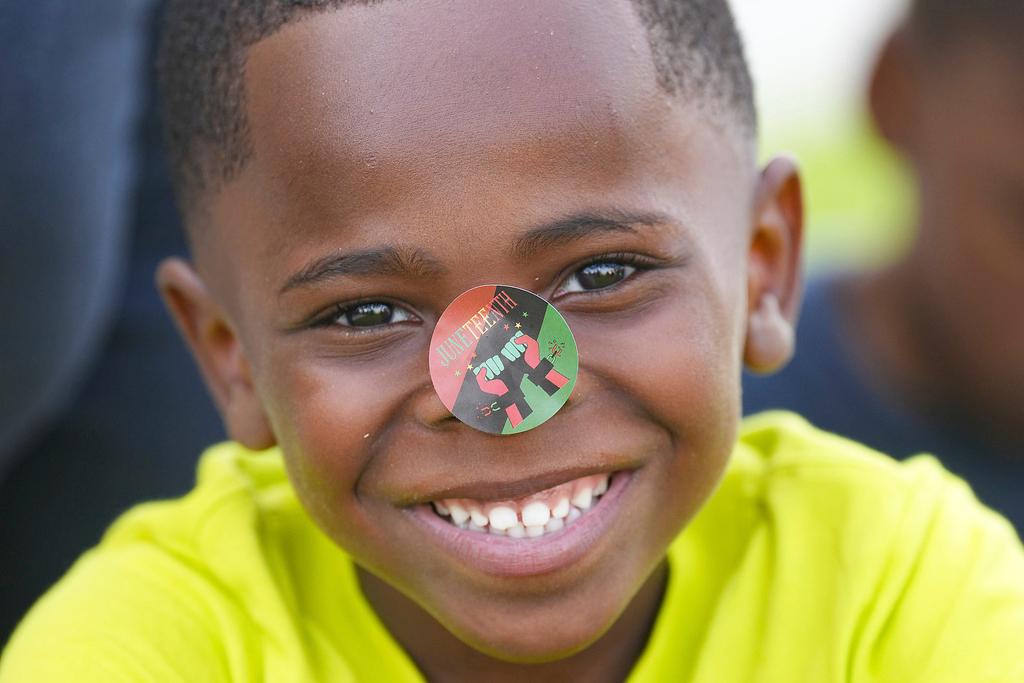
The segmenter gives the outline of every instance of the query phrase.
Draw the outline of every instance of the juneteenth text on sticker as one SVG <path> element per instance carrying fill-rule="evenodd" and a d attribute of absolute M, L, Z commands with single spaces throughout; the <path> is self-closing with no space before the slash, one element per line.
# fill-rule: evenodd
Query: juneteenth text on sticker
<path fill-rule="evenodd" d="M 454 330 L 450 336 L 435 348 L 441 366 L 446 368 L 453 362 L 457 361 L 489 330 L 493 327 L 511 311 L 518 306 L 518 302 L 505 290 L 500 290 L 486 306 L 482 307 L 465 322 Z"/>

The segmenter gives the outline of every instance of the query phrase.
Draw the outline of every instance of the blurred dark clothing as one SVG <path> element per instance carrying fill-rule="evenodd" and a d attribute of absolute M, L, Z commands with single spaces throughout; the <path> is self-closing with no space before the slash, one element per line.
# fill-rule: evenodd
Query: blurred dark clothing
<path fill-rule="evenodd" d="M 1003 514 L 1015 525 L 1019 534 L 1024 535 L 1024 497 L 1020 493 L 1024 480 L 1024 462 L 1018 454 L 996 453 L 967 428 L 947 421 L 937 424 L 915 414 L 865 369 L 861 367 L 850 349 L 857 341 L 856 331 L 847 328 L 838 308 L 836 291 L 842 276 L 834 275 L 813 280 L 808 285 L 796 337 L 796 355 L 782 372 L 766 377 L 744 376 L 743 401 L 745 415 L 778 407 L 798 412 L 818 427 L 846 436 L 899 459 L 923 452 L 934 454 L 951 471 L 965 479 L 984 503 Z"/>
<path fill-rule="evenodd" d="M 0 212 L 3 248 L 0 252 L 0 311 L 4 312 L 0 346 L 0 475 L 16 447 L 67 404 L 95 357 L 116 308 L 116 293 L 122 282 L 134 172 L 136 129 L 142 105 L 140 88 L 127 85 L 138 82 L 144 58 L 149 0 L 98 0 L 94 2 L 41 1 L 0 3 Z"/>
<path fill-rule="evenodd" d="M 70 199 L 49 194 L 37 198 L 72 217 L 92 201 L 109 202 L 107 195 L 124 195 L 121 227 L 131 244 L 122 266 L 123 275 L 108 304 L 115 315 L 78 391 L 71 392 L 72 404 L 12 455 L 0 486 L 0 548 L 4 553 L 0 573 L 0 640 L 6 640 L 17 621 L 46 588 L 56 581 L 80 554 L 95 543 L 117 515 L 136 502 L 184 494 L 194 483 L 194 466 L 202 448 L 224 438 L 219 419 L 186 350 L 163 307 L 153 283 L 155 266 L 165 255 L 186 253 L 162 152 L 154 101 L 152 70 L 156 15 L 151 6 L 141 15 L 136 3 L 120 3 L 132 22 L 112 11 L 104 24 L 99 2 L 64 1 L 2 4 L 4 55 L 18 55 L 31 50 L 40 37 L 6 23 L 19 14 L 24 27 L 60 19 L 47 35 L 49 58 L 39 60 L 25 88 L 50 91 L 67 79 L 93 79 L 75 98 L 41 109 L 23 139 L 62 141 L 19 153 L 19 158 L 36 157 L 39 177 L 71 184 L 86 170 L 68 167 L 77 163 L 115 187 L 105 187 L 100 198 L 90 195 L 91 184 L 85 183 L 61 189 Z M 116 69 L 83 75 L 78 68 L 67 68 L 59 50 L 97 40 L 103 38 L 102 51 L 111 50 Z M 37 316 L 49 318 L 62 315 L 50 289 L 33 290 L 25 282 L 14 282 Z M 8 254 L 13 258 L 30 259 L 51 278 L 80 276 L 76 270 L 50 257 Z M 108 116 L 120 122 L 120 140 L 89 141 Z M 120 107 L 123 100 L 136 100 L 146 105 L 130 122 Z M 81 333 L 73 316 L 57 326 L 61 334 L 72 336 Z M 0 157 L 2 178 L 18 174 L 7 166 L 16 160 L 5 152 Z M 108 34 L 112 25 L 138 36 L 113 39 Z M 0 69 L 0 78 L 18 71 L 16 64 Z M 12 390 L 5 374 L 1 391 Z M 23 401 L 26 388 L 13 386 Z M 128 163 L 135 172 L 115 171 Z M 9 321 L 5 320 L 3 333 L 10 334 Z M 135 41 L 144 47 L 137 55 Z M 0 80 L 0 93 L 8 87 Z M 68 9 L 62 16 L 56 6 Z"/>

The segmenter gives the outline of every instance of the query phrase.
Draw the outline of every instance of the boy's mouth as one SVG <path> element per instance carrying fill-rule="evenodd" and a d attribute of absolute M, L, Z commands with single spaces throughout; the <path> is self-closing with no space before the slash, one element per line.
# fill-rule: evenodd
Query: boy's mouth
<path fill-rule="evenodd" d="M 632 481 L 637 479 L 637 470 L 628 469 L 588 475 L 518 497 L 496 499 L 438 498 L 406 508 L 407 514 L 438 544 L 459 559 L 461 565 L 474 568 L 488 574 L 508 578 L 540 575 L 571 567 L 602 547 L 606 550 L 612 542 L 610 532 Z"/>
<path fill-rule="evenodd" d="M 486 501 L 464 498 L 448 498 L 431 501 L 433 512 L 455 526 L 475 532 L 515 538 L 537 538 L 560 531 L 564 528 L 573 524 L 590 510 L 607 490 L 611 474 L 604 473 L 581 477 L 514 500 Z"/>

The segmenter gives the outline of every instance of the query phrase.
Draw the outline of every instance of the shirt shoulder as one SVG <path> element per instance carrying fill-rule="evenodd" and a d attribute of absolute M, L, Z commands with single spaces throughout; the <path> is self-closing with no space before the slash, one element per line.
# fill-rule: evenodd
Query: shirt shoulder
<path fill-rule="evenodd" d="M 105 543 L 81 556 L 68 573 L 35 604 L 15 631 L 0 662 L 0 682 L 28 681 L 207 681 L 256 680 L 261 664 L 253 625 L 236 599 L 185 548 L 151 539 L 146 541 Z"/>
<path fill-rule="evenodd" d="M 266 632 L 281 629 L 279 591 L 268 574 L 264 543 L 266 525 L 287 514 L 292 501 L 279 456 L 249 452 L 230 442 L 209 449 L 200 460 L 196 487 L 181 499 L 144 503 L 126 512 L 108 530 L 99 545 L 82 556 L 67 573 L 28 613 L 7 645 L 0 668 L 0 681 L 117 681 L 124 680 L 189 681 L 260 680 L 265 667 L 260 642 Z"/>
<path fill-rule="evenodd" d="M 723 657 L 739 643 L 749 642 L 751 670 L 775 670 L 791 679 L 887 681 L 991 681 L 1024 680 L 1024 663 L 1017 654 L 1024 631 L 1024 549 L 1009 522 L 979 503 L 968 486 L 927 455 L 899 463 L 852 441 L 818 430 L 794 414 L 777 412 L 760 415 L 745 421 L 732 463 L 717 493 L 674 549 L 678 566 L 687 547 L 702 549 L 723 577 L 700 576 L 701 582 L 714 582 L 718 598 L 707 615 L 716 625 L 705 642 L 712 646 L 715 633 L 730 635 L 721 641 Z M 730 656 L 738 666 L 744 657 Z"/>
<path fill-rule="evenodd" d="M 395 643 L 361 594 L 352 560 L 317 527 L 297 501 L 278 449 L 252 452 L 233 442 L 208 448 L 200 460 L 196 487 L 181 499 L 146 503 L 129 510 L 112 525 L 98 546 L 90 551 L 36 604 L 17 629 L 0 662 L 0 683 L 73 680 L 83 683 L 117 681 L 335 681 L 384 679 L 398 681 L 420 680 L 414 666 Z"/>

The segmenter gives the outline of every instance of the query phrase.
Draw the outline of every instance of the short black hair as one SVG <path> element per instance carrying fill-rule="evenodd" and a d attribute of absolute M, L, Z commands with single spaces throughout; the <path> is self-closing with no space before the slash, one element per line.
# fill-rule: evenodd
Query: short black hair
<path fill-rule="evenodd" d="M 910 26 L 921 38 L 927 47 L 939 51 L 947 51 L 967 45 L 975 40 L 995 40 L 1000 44 L 1020 48 L 1024 31 L 1024 2 L 1020 0 L 914 0 L 910 14 Z"/>
<path fill-rule="evenodd" d="M 332 10 L 349 5 L 375 4 L 383 0 L 169 0 L 164 11 L 158 70 L 163 125 L 171 169 L 180 204 L 187 216 L 203 192 L 214 191 L 241 171 L 252 152 L 245 112 L 244 76 L 247 48 L 292 22 L 316 12 Z M 728 109 L 751 138 L 756 134 L 756 118 L 753 87 L 740 39 L 727 0 L 632 0 L 648 36 L 661 88 L 672 94 L 694 94 L 700 101 Z"/>

